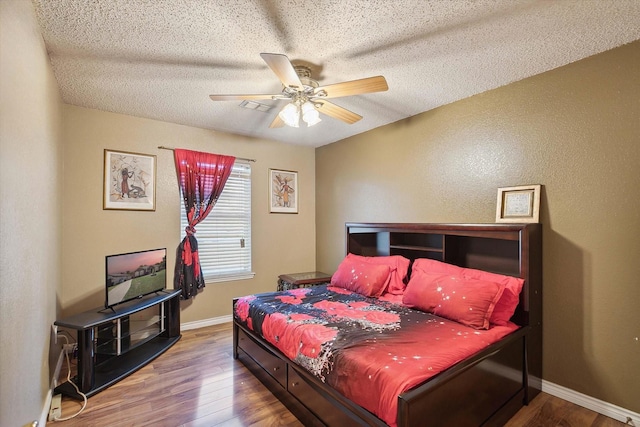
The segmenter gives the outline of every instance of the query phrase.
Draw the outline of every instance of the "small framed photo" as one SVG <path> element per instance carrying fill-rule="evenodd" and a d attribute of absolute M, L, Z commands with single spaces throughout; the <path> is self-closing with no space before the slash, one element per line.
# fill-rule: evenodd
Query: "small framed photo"
<path fill-rule="evenodd" d="M 270 213 L 298 213 L 298 182 L 297 178 L 298 174 L 296 171 L 292 171 L 273 169 L 269 169 L 269 186 L 270 194 L 269 198 L 270 208 Z"/>
<path fill-rule="evenodd" d="M 540 195 L 541 185 L 528 185 L 526 186 L 506 187 L 498 189 L 497 201 L 496 222 L 515 223 L 539 223 Z"/>
<path fill-rule="evenodd" d="M 104 149 L 104 176 L 103 209 L 126 210 L 136 210 L 155 211 L 156 165 L 156 156 L 137 153 L 110 150 Z"/>

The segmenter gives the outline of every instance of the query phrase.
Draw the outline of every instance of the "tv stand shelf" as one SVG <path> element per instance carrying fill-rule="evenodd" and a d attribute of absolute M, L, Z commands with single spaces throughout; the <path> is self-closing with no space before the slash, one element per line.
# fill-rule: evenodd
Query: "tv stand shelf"
<path fill-rule="evenodd" d="M 73 380 L 81 392 L 88 396 L 95 394 L 139 369 L 164 352 L 180 339 L 180 307 L 179 300 L 181 289 L 165 291 L 143 297 L 108 309 L 98 308 L 81 313 L 56 321 L 55 325 L 76 330 L 78 349 L 77 375 Z M 157 306 L 159 313 L 146 322 L 141 329 L 130 331 L 131 324 L 141 323 L 137 321 L 130 321 L 130 316 Z M 56 388 L 55 392 L 60 393 L 76 398 L 80 398 L 72 384 L 65 382 Z"/>

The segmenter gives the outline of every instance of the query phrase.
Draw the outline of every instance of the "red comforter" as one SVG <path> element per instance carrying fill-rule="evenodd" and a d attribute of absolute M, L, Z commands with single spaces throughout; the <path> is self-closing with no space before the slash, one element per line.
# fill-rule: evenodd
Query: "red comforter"
<path fill-rule="evenodd" d="M 316 287 L 247 296 L 239 299 L 235 307 L 234 315 L 237 320 L 275 346 L 289 358 L 354 402 L 373 413 L 391 426 L 396 426 L 397 400 L 399 395 L 505 336 L 519 327 L 515 325 L 495 326 L 488 330 L 477 330 L 431 314 L 411 309 L 382 299 L 370 298 L 336 287 L 318 286 Z"/>

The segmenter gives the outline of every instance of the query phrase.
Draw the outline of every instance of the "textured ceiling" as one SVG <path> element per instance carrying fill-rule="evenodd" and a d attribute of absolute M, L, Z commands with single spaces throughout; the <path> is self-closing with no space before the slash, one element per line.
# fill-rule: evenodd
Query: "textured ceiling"
<path fill-rule="evenodd" d="M 68 104 L 308 146 L 321 146 L 581 59 L 640 38 L 640 1 L 636 0 L 396 0 L 220 0 L 33 0 L 49 55 L 64 101 Z M 334 103 L 365 117 L 352 126 L 326 116 L 314 127 L 268 129 L 269 124 L 286 101 L 260 101 L 275 107 L 267 112 L 241 108 L 236 101 L 212 102 L 208 94 L 278 93 L 283 87 L 261 58 L 260 52 L 285 53 L 293 63 L 304 63 L 312 68 L 313 77 L 323 85 L 378 75 L 386 76 L 389 91 L 334 99 Z"/>

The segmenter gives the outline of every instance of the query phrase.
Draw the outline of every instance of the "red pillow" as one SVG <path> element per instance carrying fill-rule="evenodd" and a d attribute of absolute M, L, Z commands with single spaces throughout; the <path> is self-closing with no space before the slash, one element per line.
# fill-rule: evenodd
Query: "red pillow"
<path fill-rule="evenodd" d="M 354 291 L 365 296 L 378 297 L 382 294 L 389 282 L 390 278 L 390 268 L 386 265 L 380 265 L 357 261 L 346 257 L 341 263 L 331 279 L 331 285 Z"/>
<path fill-rule="evenodd" d="M 519 296 L 523 287 L 524 279 L 477 270 L 465 268 L 463 275 L 466 277 L 492 281 L 504 285 L 505 290 L 493 311 L 490 321 L 492 324 L 505 326 L 513 315 L 519 303 Z"/>
<path fill-rule="evenodd" d="M 509 276 L 473 269 L 460 267 L 434 260 L 428 259 L 417 259 L 413 265 L 413 270 L 420 270 L 432 273 L 457 274 L 467 278 L 493 282 L 504 285 L 505 289 L 500 299 L 496 305 L 491 316 L 490 323 L 503 326 L 507 324 L 513 315 L 519 303 L 519 296 L 523 286 L 524 280 L 520 278 Z"/>
<path fill-rule="evenodd" d="M 414 269 L 410 280 L 404 293 L 403 302 L 406 306 L 435 314 L 477 329 L 488 329 L 490 325 L 490 318 L 497 302 L 500 298 L 504 290 L 504 286 L 494 282 L 485 281 L 466 278 L 460 275 L 435 273 L 427 273 L 419 269 Z"/>
<path fill-rule="evenodd" d="M 464 269 L 461 267 L 435 260 L 431 259 L 421 258 L 415 260 L 412 267 L 412 271 L 420 270 L 427 273 L 433 273 L 448 274 L 461 275 Z"/>
<path fill-rule="evenodd" d="M 384 291 L 396 295 L 402 295 L 406 286 L 403 280 L 407 277 L 410 260 L 400 255 L 386 256 L 367 257 L 348 253 L 347 258 L 355 261 L 378 265 L 387 265 L 390 270 L 390 280 L 388 286 Z"/>

